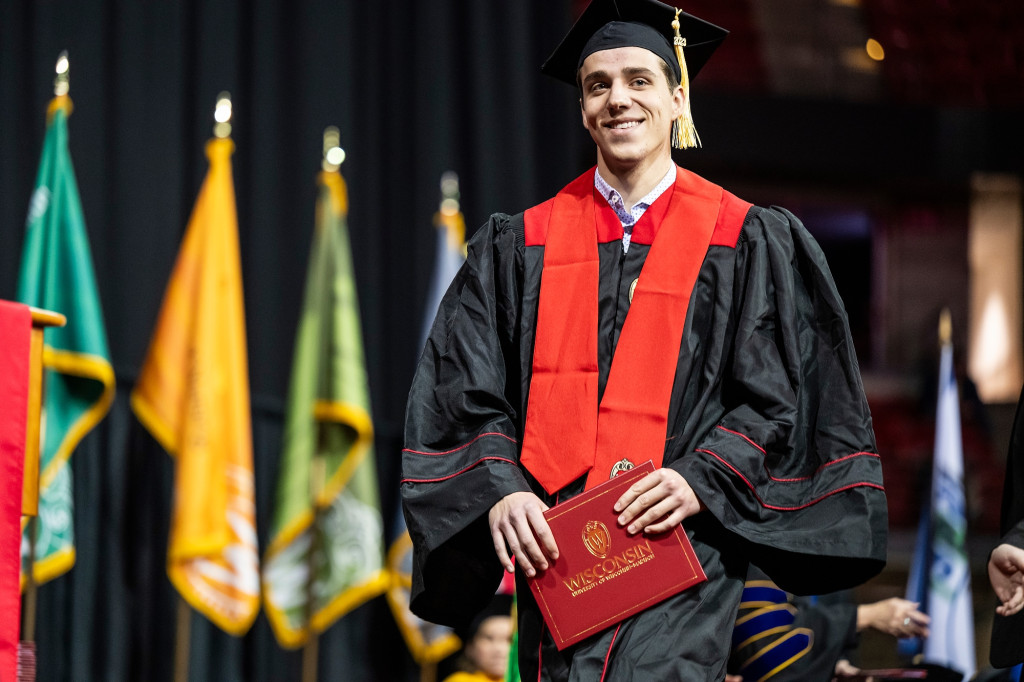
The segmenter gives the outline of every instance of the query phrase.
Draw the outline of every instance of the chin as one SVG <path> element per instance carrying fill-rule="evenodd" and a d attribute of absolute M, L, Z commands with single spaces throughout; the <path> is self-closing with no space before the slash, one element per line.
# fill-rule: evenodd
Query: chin
<path fill-rule="evenodd" d="M 639 161 L 654 151 L 651 145 L 642 140 L 621 140 L 613 142 L 606 141 L 598 146 L 605 159 L 610 160 L 619 160 L 624 162 L 631 161 Z"/>
<path fill-rule="evenodd" d="M 645 153 L 635 152 L 629 152 L 621 150 L 616 153 L 601 153 L 606 165 L 611 168 L 620 167 L 631 167 L 636 165 L 642 161 L 645 157 Z"/>

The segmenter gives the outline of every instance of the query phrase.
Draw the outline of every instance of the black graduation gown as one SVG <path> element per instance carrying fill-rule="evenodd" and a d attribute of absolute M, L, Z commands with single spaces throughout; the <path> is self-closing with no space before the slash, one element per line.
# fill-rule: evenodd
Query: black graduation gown
<path fill-rule="evenodd" d="M 1022 392 L 1017 407 L 1007 459 L 1001 514 L 1001 530 L 1003 536 L 1000 542 L 1024 548 L 1024 392 Z M 994 667 L 1010 667 L 1024 661 L 1024 611 L 1008 617 L 994 615 L 993 628 L 990 652 L 990 661 Z"/>
<path fill-rule="evenodd" d="M 859 584 L 884 566 L 887 518 L 880 466 L 846 315 L 819 247 L 791 213 L 754 207 L 749 211 L 735 246 L 710 246 L 691 296 L 670 404 L 663 464 L 682 473 L 708 510 L 683 523 L 710 579 L 698 588 L 633 617 L 618 636 L 608 679 L 721 679 L 747 559 L 762 567 L 782 588 L 795 593 L 823 593 Z M 412 385 L 407 408 L 402 494 L 407 524 L 415 546 L 411 609 L 428 620 L 452 624 L 466 620 L 489 601 L 501 574 L 487 526 L 487 512 L 504 494 L 531 489 L 550 505 L 582 491 L 582 478 L 550 497 L 518 462 L 527 402 L 544 246 L 525 246 L 522 215 L 495 214 L 471 239 L 468 258 L 441 304 Z M 600 245 L 599 390 L 603 391 L 617 337 L 629 307 L 629 286 L 638 275 L 649 246 L 633 243 L 625 255 L 618 240 Z M 713 649 L 695 668 L 645 668 L 644 648 L 665 659 L 664 647 L 679 647 L 678 640 L 655 640 L 656 632 L 684 627 L 690 650 Z M 525 588 L 520 590 L 520 663 L 526 680 L 538 656 L 540 622 Z M 578 669 L 602 670 L 595 657 L 607 658 L 612 636 L 606 632 L 569 649 L 562 661 L 573 666 L 572 678 L 587 679 Z M 564 677 L 548 643 L 542 653 L 547 680 Z"/>

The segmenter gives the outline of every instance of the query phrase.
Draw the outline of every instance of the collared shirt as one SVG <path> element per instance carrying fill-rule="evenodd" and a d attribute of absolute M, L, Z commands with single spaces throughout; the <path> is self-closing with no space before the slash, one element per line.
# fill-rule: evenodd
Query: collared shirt
<path fill-rule="evenodd" d="M 606 200 L 618 217 L 623 227 L 623 251 L 627 253 L 630 242 L 632 231 L 635 224 L 642 216 L 648 207 L 656 201 L 664 191 L 674 184 L 676 177 L 676 167 L 673 162 L 670 169 L 657 185 L 646 195 L 639 200 L 631 209 L 627 211 L 621 196 L 601 175 L 599 170 L 595 170 L 595 188 Z"/>

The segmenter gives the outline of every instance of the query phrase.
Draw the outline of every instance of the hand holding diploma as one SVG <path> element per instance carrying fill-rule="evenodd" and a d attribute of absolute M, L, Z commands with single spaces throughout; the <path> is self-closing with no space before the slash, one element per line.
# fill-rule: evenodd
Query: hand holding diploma
<path fill-rule="evenodd" d="M 549 508 L 533 492 L 515 492 L 504 497 L 490 509 L 488 520 L 495 551 L 503 567 L 510 573 L 514 571 L 514 565 L 509 555 L 508 549 L 520 564 L 526 576 L 533 577 L 537 570 L 547 570 L 548 560 L 555 561 L 558 557 L 558 548 L 543 513 Z"/>
<path fill-rule="evenodd" d="M 627 526 L 627 533 L 636 534 L 640 532 L 655 534 L 669 530 L 678 525 L 686 518 L 697 513 L 705 508 L 683 476 L 671 468 L 661 468 L 646 476 L 629 488 L 615 504 L 614 511 L 619 514 L 618 523 L 622 526 Z"/>

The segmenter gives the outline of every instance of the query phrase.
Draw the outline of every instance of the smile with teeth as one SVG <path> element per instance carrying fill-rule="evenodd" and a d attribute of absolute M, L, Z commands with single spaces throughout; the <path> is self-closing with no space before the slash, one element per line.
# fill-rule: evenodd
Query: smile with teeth
<path fill-rule="evenodd" d="M 635 127 L 639 125 L 641 121 L 628 121 L 612 122 L 608 124 L 608 127 L 612 129 L 626 129 Z"/>

